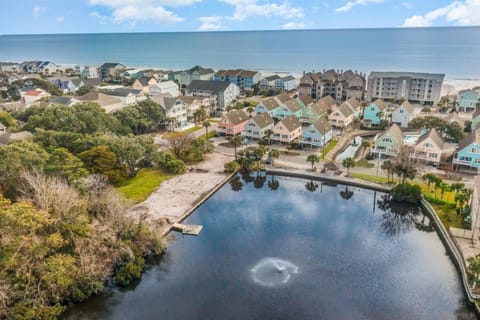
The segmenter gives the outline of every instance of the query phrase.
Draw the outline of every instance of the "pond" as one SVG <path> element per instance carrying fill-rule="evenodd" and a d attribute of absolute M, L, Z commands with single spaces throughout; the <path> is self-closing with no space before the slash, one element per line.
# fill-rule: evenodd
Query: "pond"
<path fill-rule="evenodd" d="M 126 289 L 111 288 L 106 292 L 70 309 L 65 318 L 72 319 L 360 319 L 476 319 L 465 299 L 458 274 L 430 221 L 418 207 L 403 205 L 390 201 L 388 194 L 353 187 L 337 186 L 303 179 L 244 174 L 231 180 L 199 208 L 186 222 L 204 226 L 199 237 L 175 235 L 164 255 L 151 261 L 141 281 Z"/>

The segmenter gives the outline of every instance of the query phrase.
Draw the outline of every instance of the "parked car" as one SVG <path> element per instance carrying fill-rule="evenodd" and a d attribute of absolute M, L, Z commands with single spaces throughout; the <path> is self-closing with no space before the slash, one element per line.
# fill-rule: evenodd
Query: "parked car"
<path fill-rule="evenodd" d="M 273 160 L 272 157 L 268 157 L 265 161 L 265 164 L 272 164 Z"/>

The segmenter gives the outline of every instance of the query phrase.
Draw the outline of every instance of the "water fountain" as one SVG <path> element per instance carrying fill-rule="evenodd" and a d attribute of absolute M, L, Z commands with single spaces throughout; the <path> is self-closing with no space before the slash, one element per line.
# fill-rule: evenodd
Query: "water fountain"
<path fill-rule="evenodd" d="M 260 260 L 250 271 L 254 282 L 260 285 L 267 287 L 274 287 L 286 284 L 291 279 L 291 275 L 298 274 L 298 268 L 296 265 L 289 261 L 277 258 L 268 257 Z"/>

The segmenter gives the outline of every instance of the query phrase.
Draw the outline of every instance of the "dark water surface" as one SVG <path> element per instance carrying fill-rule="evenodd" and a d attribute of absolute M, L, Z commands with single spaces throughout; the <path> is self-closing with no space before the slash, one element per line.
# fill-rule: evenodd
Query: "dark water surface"
<path fill-rule="evenodd" d="M 347 29 L 225 32 L 144 33 L 104 34 L 13 35 L 0 36 L 0 61 L 51 60 L 60 64 L 89 64 L 98 65 L 108 61 L 120 62 L 129 66 L 146 66 L 179 69 L 189 68 L 198 64 L 218 69 L 227 68 L 243 68 L 270 71 L 284 71 L 300 73 L 304 70 L 339 69 L 356 69 L 363 72 L 378 71 L 405 71 L 446 73 L 447 78 L 469 78 L 480 79 L 480 27 L 447 27 L 435 28 Z"/>
<path fill-rule="evenodd" d="M 248 185 L 243 179 L 237 179 L 226 185 L 198 209 L 186 222 L 205 226 L 199 237 L 176 235 L 164 256 L 153 261 L 139 283 L 125 290 L 114 289 L 71 308 L 66 319 L 164 319 L 168 320 L 217 319 L 474 319 L 473 313 L 466 304 L 458 275 L 431 223 L 418 208 L 391 203 L 386 194 L 352 187 L 324 185 L 306 180 L 268 176 L 257 178 L 247 176 Z"/>

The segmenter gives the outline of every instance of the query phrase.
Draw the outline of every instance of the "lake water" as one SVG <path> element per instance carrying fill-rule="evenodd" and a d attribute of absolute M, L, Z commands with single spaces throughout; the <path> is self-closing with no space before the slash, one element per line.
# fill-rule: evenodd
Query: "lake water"
<path fill-rule="evenodd" d="M 212 32 L 102 34 L 24 35 L 8 35 L 0 36 L 0 61 L 16 61 L 46 59 L 61 64 L 89 64 L 98 65 L 107 61 L 116 61 L 131 66 L 150 66 L 171 69 L 185 69 L 197 64 L 217 69 L 226 68 L 244 68 L 269 71 L 285 71 L 299 73 L 304 71 L 328 69 L 352 69 L 368 73 L 374 70 L 405 71 L 444 73 L 451 79 L 480 79 L 480 27 L 450 27 L 446 28 L 421 28 L 365 29 L 282 31 Z"/>
<path fill-rule="evenodd" d="M 168 320 L 217 319 L 475 319 L 472 311 L 467 307 L 458 275 L 434 229 L 418 207 L 409 207 L 390 202 L 386 194 L 352 187 L 332 186 L 300 179 L 275 177 L 258 178 L 253 175 L 244 179 L 233 179 L 206 202 L 188 219 L 188 223 L 200 224 L 205 227 L 199 237 L 176 235 L 164 256 L 151 262 L 141 281 L 127 289 L 112 289 L 70 309 L 66 319 L 164 319 Z"/>

